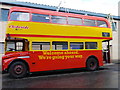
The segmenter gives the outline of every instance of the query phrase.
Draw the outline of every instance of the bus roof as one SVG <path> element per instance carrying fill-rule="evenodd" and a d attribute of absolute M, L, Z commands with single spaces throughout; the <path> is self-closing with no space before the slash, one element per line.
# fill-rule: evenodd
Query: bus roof
<path fill-rule="evenodd" d="M 108 23 L 106 19 L 101 17 L 90 16 L 77 14 L 70 13 L 62 12 L 52 11 L 48 10 L 36 9 L 29 8 L 21 7 L 12 7 L 10 10 L 10 12 L 17 11 L 27 12 L 31 13 L 44 14 L 50 15 L 63 16 L 76 17 L 80 18 L 87 19 L 99 20 L 106 21 Z"/>

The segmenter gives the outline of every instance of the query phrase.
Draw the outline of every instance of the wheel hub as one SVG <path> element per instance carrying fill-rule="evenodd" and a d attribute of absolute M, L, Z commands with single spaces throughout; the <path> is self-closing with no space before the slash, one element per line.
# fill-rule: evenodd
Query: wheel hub
<path fill-rule="evenodd" d="M 20 65 L 16 65 L 14 69 L 14 72 L 17 74 L 21 74 L 23 71 L 23 67 Z"/>
<path fill-rule="evenodd" d="M 96 66 L 94 62 L 91 62 L 90 66 L 91 68 L 95 68 Z"/>

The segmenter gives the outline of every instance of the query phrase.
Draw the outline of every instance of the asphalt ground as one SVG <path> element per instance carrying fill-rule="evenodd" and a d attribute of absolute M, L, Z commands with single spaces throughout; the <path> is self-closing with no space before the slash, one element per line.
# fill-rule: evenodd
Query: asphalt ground
<path fill-rule="evenodd" d="M 118 86 L 118 82 L 120 74 L 118 73 L 120 70 L 118 66 L 120 64 L 117 62 L 114 63 L 106 64 L 102 67 L 100 67 L 100 70 L 92 72 L 85 71 L 84 69 L 73 69 L 65 70 L 51 71 L 47 72 L 37 73 L 32 74 L 27 77 L 20 79 L 12 79 L 6 74 L 2 75 L 2 87 L 5 88 L 27 88 L 31 89 L 42 88 L 96 88 L 93 90 L 98 90 L 96 89 L 101 88 L 107 90 L 107 88 L 109 88 L 108 90 L 112 88 L 112 90 L 117 89 L 119 85 Z"/>

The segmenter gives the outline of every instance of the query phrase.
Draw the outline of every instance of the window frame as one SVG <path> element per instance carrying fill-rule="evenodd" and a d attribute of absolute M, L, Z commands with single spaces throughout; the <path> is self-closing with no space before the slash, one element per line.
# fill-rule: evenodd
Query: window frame
<path fill-rule="evenodd" d="M 31 13 L 30 12 L 18 11 L 12 11 L 9 16 L 9 20 L 12 21 L 19 21 L 26 22 L 30 22 L 31 20 Z M 22 21 L 24 20 L 11 20 L 11 15 L 13 12 L 26 13 L 30 14 L 29 15 L 29 20 L 25 21 L 26 20 Z"/>
<path fill-rule="evenodd" d="M 95 19 L 84 18 L 83 20 L 83 24 L 84 26 L 97 27 L 97 23 Z M 90 20 L 87 22 L 94 21 L 94 25 L 96 26 L 89 25 L 85 25 L 86 20 Z"/>
<path fill-rule="evenodd" d="M 86 41 L 84 45 L 85 45 L 85 50 L 89 50 L 87 49 L 93 50 L 91 49 L 96 50 L 98 49 L 98 42 L 88 42 Z M 86 43 L 96 43 L 96 48 L 86 48 Z"/>
<path fill-rule="evenodd" d="M 59 15 L 60 16 L 54 15 L 50 15 L 50 22 L 53 24 L 59 24 L 68 25 L 68 21 L 67 16 L 63 16 Z M 53 23 L 52 20 L 52 16 L 62 17 L 66 17 L 65 18 L 66 23 Z"/>
<path fill-rule="evenodd" d="M 84 48 L 85 42 L 84 44 L 84 42 L 68 42 L 70 43 L 69 47 L 70 45 L 70 50 L 79 50 L 83 50 Z M 82 47 L 83 47 L 82 49 L 81 48 L 77 49 L 71 49 L 71 43 L 82 43 Z"/>
<path fill-rule="evenodd" d="M 113 21 L 111 24 L 111 27 L 112 31 L 116 31 L 118 30 L 118 22 L 117 21 Z M 115 24 L 114 28 L 116 29 L 113 30 L 113 22 Z"/>
<path fill-rule="evenodd" d="M 72 17 L 68 16 L 67 19 L 67 24 L 70 25 L 82 26 L 83 24 L 83 19 L 79 17 Z M 79 19 L 81 21 L 79 25 L 77 24 L 69 24 L 69 18 L 73 18 L 71 19 L 75 18 L 73 19 Z"/>
<path fill-rule="evenodd" d="M 5 49 L 5 42 L 0 42 L 0 54 L 4 54 L 5 52 L 4 47 Z"/>
<path fill-rule="evenodd" d="M 15 46 L 13 50 L 18 51 L 25 51 L 25 41 L 21 40 L 9 40 L 11 41 L 7 40 L 6 39 L 5 51 L 11 51 L 6 49 L 8 49 L 8 42 L 13 42 L 14 46 Z M 20 47 L 18 46 L 17 45 L 17 42 L 22 42 L 23 44 L 22 45 L 24 46 L 19 46 L 22 47 L 22 50 L 17 50 L 17 47 Z M 11 50 L 12 50 L 12 49 L 11 48 Z"/>
<path fill-rule="evenodd" d="M 43 23 L 47 23 L 58 24 L 62 24 L 65 25 L 63 24 L 67 25 L 71 25 L 82 26 L 95 27 L 104 28 L 109 28 L 109 26 L 107 22 L 108 21 L 98 19 L 94 19 L 87 17 L 89 18 L 85 17 L 74 16 L 68 15 L 60 15 L 62 14 L 58 15 L 54 14 L 50 14 L 44 13 L 46 14 L 42 13 L 36 13 L 32 12 L 34 13 L 29 12 L 25 11 L 27 12 L 23 11 L 12 11 L 9 16 L 9 20 L 12 21 L 22 21 L 24 20 L 11 20 L 10 17 L 12 12 L 18 12 L 25 13 L 29 13 L 29 19 L 28 23 L 29 21 L 33 22 L 37 22 L 37 21 L 32 21 L 32 14 L 39 14 L 44 15 L 48 15 L 49 19 L 49 21 L 47 22 L 41 22 Z M 52 20 L 52 16 L 65 17 L 65 21 L 67 22 L 64 23 L 53 23 Z M 82 20 L 82 23 L 80 25 L 76 24 L 69 24 L 68 19 L 69 17 L 73 18 L 77 18 Z M 94 26 L 90 25 L 84 25 L 85 20 L 83 19 L 94 20 L 95 22 Z M 107 25 L 104 27 L 103 25 L 102 27 L 98 26 L 98 21 L 102 21 Z M 25 21 L 28 22 L 26 20 Z M 39 23 L 39 20 L 38 22 Z"/>
<path fill-rule="evenodd" d="M 41 46 L 45 44 L 37 44 L 39 45 L 39 49 L 35 50 L 37 51 L 42 50 L 51 50 L 51 42 L 38 41 L 34 41 L 30 43 L 32 44 L 31 46 L 33 51 L 34 49 L 33 50 L 33 43 L 49 43 L 48 46 L 49 44 L 49 49 L 42 49 L 43 47 Z"/>
<path fill-rule="evenodd" d="M 69 48 L 69 42 L 67 41 L 52 41 L 52 45 L 52 50 L 68 50 Z M 60 43 L 67 43 L 67 49 L 57 49 L 57 48 L 56 44 L 53 44 L 53 43 L 57 43 L 55 42 Z M 53 45 L 55 45 L 55 49 L 53 49 Z M 62 45 L 64 44 L 60 44 Z M 63 48 L 63 47 L 62 46 L 62 48 Z"/>
<path fill-rule="evenodd" d="M 48 14 L 40 14 L 40 13 L 31 13 L 31 22 L 37 22 L 40 23 L 41 22 L 41 23 L 50 23 L 51 22 L 51 15 Z M 33 21 L 33 17 L 34 15 L 33 14 L 39 14 L 38 16 L 40 17 L 40 15 L 42 16 L 42 15 L 45 15 L 49 17 L 49 21 L 48 22 L 41 22 L 41 21 Z M 37 16 L 37 15 L 36 15 Z"/>
<path fill-rule="evenodd" d="M 97 24 L 97 27 L 102 28 L 108 28 L 108 23 L 106 21 L 102 20 L 96 20 Z M 98 23 L 99 21 L 104 22 L 105 22 L 106 26 L 107 27 L 99 26 Z"/>
<path fill-rule="evenodd" d="M 99 42 L 91 41 L 32 41 L 31 44 L 31 50 L 34 51 L 48 50 L 57 50 L 55 51 L 60 50 L 98 50 L 99 48 Z M 34 42 L 36 43 L 40 43 L 38 42 L 42 43 L 49 43 L 49 48 L 50 49 L 33 49 L 33 46 L 32 46 Z M 71 49 L 71 43 L 82 43 L 82 48 L 76 49 Z M 86 47 L 86 43 L 95 43 L 96 46 L 93 46 L 97 48 L 87 48 Z M 57 45 L 63 45 L 61 46 L 56 46 L 55 48 L 55 44 L 53 44 L 54 43 L 68 43 L 66 44 L 56 44 Z M 93 45 L 89 46 L 91 47 Z M 66 46 L 63 46 L 64 45 Z M 48 47 L 47 46 L 47 48 L 48 48 Z M 60 49 L 61 48 L 63 49 Z M 48 45 L 48 44 L 47 44 L 47 45 Z"/>
<path fill-rule="evenodd" d="M 1 8 L 1 12 L 0 17 L 1 15 L 0 21 L 8 21 L 9 11 L 9 9 L 7 9 Z"/>

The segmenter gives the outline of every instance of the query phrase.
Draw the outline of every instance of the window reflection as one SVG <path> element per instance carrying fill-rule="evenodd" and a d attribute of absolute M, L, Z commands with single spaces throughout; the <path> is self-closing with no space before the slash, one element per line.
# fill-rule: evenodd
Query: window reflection
<path fill-rule="evenodd" d="M 29 21 L 30 20 L 30 16 L 29 13 L 23 12 L 12 12 L 10 17 L 10 21 L 11 20 L 24 21 Z"/>

